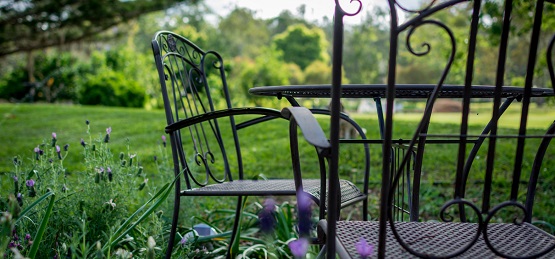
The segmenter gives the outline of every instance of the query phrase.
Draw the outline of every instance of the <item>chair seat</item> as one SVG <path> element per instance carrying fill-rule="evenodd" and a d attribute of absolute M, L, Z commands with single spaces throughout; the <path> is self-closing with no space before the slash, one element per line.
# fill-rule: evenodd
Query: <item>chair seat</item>
<path fill-rule="evenodd" d="M 262 196 L 267 195 L 284 196 L 293 196 L 296 194 L 294 181 L 286 179 L 271 179 L 269 180 L 238 180 L 217 184 L 208 185 L 204 187 L 181 191 L 181 195 L 186 196 Z M 342 196 L 341 201 L 342 206 L 346 206 L 367 197 L 352 183 L 346 180 L 340 180 L 340 184 Z M 320 180 L 316 179 L 307 179 L 303 181 L 303 187 L 304 191 L 311 195 L 316 201 L 320 201 Z"/>
<path fill-rule="evenodd" d="M 422 253 L 426 253 L 431 256 L 447 256 L 467 246 L 476 235 L 478 224 L 474 223 L 415 222 L 396 222 L 395 227 L 401 238 L 412 249 Z M 511 223 L 490 223 L 488 227 L 488 237 L 492 245 L 498 250 L 509 256 L 520 257 L 533 256 L 555 244 L 555 237 L 528 223 L 524 223 L 519 225 Z M 337 221 L 337 229 L 336 248 L 341 258 L 360 258 L 354 245 L 363 237 L 370 244 L 374 245 L 377 252 L 379 223 L 375 221 Z M 487 246 L 481 233 L 479 238 L 469 250 L 454 258 L 502 258 L 494 253 Z M 396 239 L 388 223 L 386 249 L 386 258 L 418 258 L 404 249 Z M 555 258 L 555 249 L 550 252 L 539 258 Z M 327 233 L 327 222 L 323 219 L 319 224 Z M 373 258 L 377 257 L 375 252 Z"/>

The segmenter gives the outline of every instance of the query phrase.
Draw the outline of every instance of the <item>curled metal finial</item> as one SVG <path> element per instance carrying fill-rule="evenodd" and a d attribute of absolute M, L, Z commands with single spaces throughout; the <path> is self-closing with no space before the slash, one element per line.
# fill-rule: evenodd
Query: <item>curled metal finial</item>
<path fill-rule="evenodd" d="M 422 56 L 427 54 L 431 51 L 431 47 L 429 43 L 425 42 L 420 45 L 426 49 L 420 52 L 419 52 L 414 49 L 411 43 L 411 38 L 415 30 L 421 26 L 427 24 L 435 25 L 445 30 L 449 36 L 452 48 L 451 55 L 450 54 L 451 58 L 455 55 L 454 54 L 456 46 L 454 35 L 450 29 L 447 26 L 440 22 L 433 20 L 425 20 L 411 27 L 407 35 L 406 40 L 406 46 L 410 53 L 417 56 Z"/>
<path fill-rule="evenodd" d="M 176 43 L 175 39 L 173 35 L 169 34 L 167 37 L 167 41 L 169 49 L 174 52 L 177 50 Z"/>
<path fill-rule="evenodd" d="M 354 2 L 358 3 L 358 7 L 356 11 L 352 12 L 349 12 L 344 9 L 341 4 L 341 0 L 335 0 L 336 5 L 343 14 L 343 15 L 350 16 L 354 16 L 360 13 L 362 9 L 362 4 L 361 0 L 350 0 L 348 4 L 352 4 Z"/>
<path fill-rule="evenodd" d="M 402 10 L 409 13 L 420 13 L 429 10 L 434 5 L 437 0 L 431 0 L 429 4 L 425 6 L 421 9 L 415 9 L 415 10 L 404 7 L 399 1 L 395 0 L 394 0 L 394 4 L 400 8 Z"/>

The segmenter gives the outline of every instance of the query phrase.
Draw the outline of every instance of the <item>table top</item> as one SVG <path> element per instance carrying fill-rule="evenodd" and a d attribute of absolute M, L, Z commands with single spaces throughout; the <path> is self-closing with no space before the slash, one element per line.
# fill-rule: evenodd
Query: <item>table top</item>
<path fill-rule="evenodd" d="M 287 86 L 264 86 L 251 88 L 249 91 L 250 94 L 262 96 L 293 97 L 320 98 L 330 98 L 330 93 L 331 85 L 289 85 Z M 348 84 L 342 86 L 342 98 L 362 98 L 385 97 L 387 85 L 383 84 Z M 396 98 L 428 98 L 435 86 L 430 84 L 398 84 L 396 87 Z M 458 85 L 443 85 L 439 95 L 440 98 L 462 98 L 464 91 L 464 86 Z M 491 86 L 475 85 L 472 88 L 471 98 L 493 98 L 495 87 Z M 517 97 L 524 94 L 524 87 L 504 86 L 501 96 L 504 98 L 509 97 Z M 548 88 L 532 88 L 531 97 L 555 96 L 553 90 Z"/>

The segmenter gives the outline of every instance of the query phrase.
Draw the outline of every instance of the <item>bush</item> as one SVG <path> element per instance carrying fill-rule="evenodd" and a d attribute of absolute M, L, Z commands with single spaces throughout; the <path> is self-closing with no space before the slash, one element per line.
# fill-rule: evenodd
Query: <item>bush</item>
<path fill-rule="evenodd" d="M 79 103 L 89 105 L 121 106 L 126 107 L 143 107 L 146 97 L 145 92 L 136 81 L 126 78 L 124 74 L 107 69 L 106 69 L 95 75 L 87 75 L 79 90 Z"/>
<path fill-rule="evenodd" d="M 76 83 L 81 65 L 75 57 L 68 53 L 56 53 L 52 55 L 47 55 L 41 54 L 34 57 L 34 82 L 29 82 L 29 76 L 26 66 L 22 63 L 17 67 L 0 79 L 0 98 L 16 101 L 24 101 L 31 102 L 38 101 L 55 102 L 61 100 L 77 101 L 75 90 Z"/>

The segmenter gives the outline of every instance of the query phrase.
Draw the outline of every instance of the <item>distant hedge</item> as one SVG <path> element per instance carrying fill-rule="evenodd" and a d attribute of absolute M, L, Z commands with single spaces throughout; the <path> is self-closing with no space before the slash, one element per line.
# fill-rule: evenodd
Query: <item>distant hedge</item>
<path fill-rule="evenodd" d="M 94 75 L 87 75 L 83 83 L 79 88 L 78 93 L 79 104 L 92 105 L 118 106 L 127 107 L 143 107 L 145 102 L 146 96 L 145 92 L 136 81 L 129 79 L 122 73 L 111 70 L 105 70 L 101 73 Z"/>

